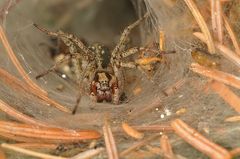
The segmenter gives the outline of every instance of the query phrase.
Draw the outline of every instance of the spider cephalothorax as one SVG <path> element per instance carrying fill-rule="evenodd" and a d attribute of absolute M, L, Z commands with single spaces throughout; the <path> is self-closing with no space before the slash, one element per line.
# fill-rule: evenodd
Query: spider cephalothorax
<path fill-rule="evenodd" d="M 90 96 L 93 101 L 100 102 L 106 101 L 107 102 L 111 102 L 115 104 L 118 104 L 119 100 L 119 94 L 118 81 L 116 77 L 114 75 L 112 71 L 111 63 L 110 58 L 111 60 L 111 54 L 108 48 L 98 43 L 96 43 L 92 45 L 88 48 L 91 50 L 95 53 L 95 70 L 96 70 L 91 80 L 90 87 Z"/>
<path fill-rule="evenodd" d="M 141 18 L 132 24 L 125 28 L 122 34 L 118 43 L 111 52 L 102 45 L 96 43 L 87 47 L 80 39 L 73 35 L 65 33 L 61 31 L 51 32 L 46 29 L 42 28 L 35 24 L 33 25 L 40 30 L 51 36 L 57 37 L 64 42 L 69 49 L 69 53 L 60 61 L 51 68 L 45 72 L 37 76 L 38 78 L 43 76 L 50 72 L 55 70 L 57 66 L 66 61 L 71 61 L 78 85 L 79 85 L 80 95 L 78 98 L 76 106 L 80 100 L 81 94 L 89 94 L 92 99 L 97 102 L 103 102 L 101 101 L 111 102 L 118 105 L 120 96 L 123 92 L 124 86 L 124 80 L 122 72 L 122 68 L 138 68 L 138 66 L 149 62 L 155 61 L 159 61 L 159 58 L 155 58 L 148 60 L 135 60 L 131 62 L 128 62 L 124 60 L 127 57 L 140 52 L 144 50 L 151 51 L 147 48 L 141 47 L 137 47 L 127 48 L 128 38 L 130 33 L 133 28 L 140 24 L 141 21 L 149 15 L 145 13 L 145 16 Z M 86 93 L 81 90 L 85 81 L 90 85 L 90 92 Z M 76 107 L 73 112 L 76 112 Z"/>
<path fill-rule="evenodd" d="M 92 45 L 88 48 L 91 50 L 95 53 L 95 61 L 98 69 L 105 69 L 110 65 L 111 53 L 107 47 L 98 43 L 96 43 Z"/>

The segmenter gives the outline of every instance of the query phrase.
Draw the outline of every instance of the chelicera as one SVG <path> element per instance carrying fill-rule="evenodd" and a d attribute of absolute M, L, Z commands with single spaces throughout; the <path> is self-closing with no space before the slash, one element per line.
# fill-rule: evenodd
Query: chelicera
<path fill-rule="evenodd" d="M 88 94 L 93 101 L 98 102 L 104 102 L 102 101 L 110 102 L 114 104 L 119 104 L 120 97 L 123 92 L 124 88 L 124 81 L 122 69 L 125 68 L 137 68 L 141 64 L 136 60 L 129 62 L 125 62 L 124 59 L 129 56 L 143 51 L 153 51 L 158 52 L 158 50 L 152 50 L 148 48 L 142 47 L 137 47 L 127 48 L 128 37 L 132 29 L 136 27 L 142 21 L 149 15 L 145 14 L 144 16 L 136 21 L 132 24 L 125 28 L 122 34 L 118 43 L 112 51 L 109 51 L 109 49 L 102 45 L 97 43 L 87 46 L 78 38 L 72 34 L 65 33 L 61 31 L 53 32 L 47 30 L 47 29 L 40 27 L 36 24 L 33 25 L 43 32 L 51 36 L 59 38 L 68 48 L 69 51 L 65 55 L 63 59 L 54 64 L 51 68 L 44 72 L 38 75 L 36 78 L 39 78 L 51 72 L 56 70 L 58 66 L 64 62 L 69 61 L 71 62 L 76 78 L 76 82 L 78 83 L 80 92 L 77 99 L 77 103 L 73 111 L 75 113 L 79 102 L 81 98 L 81 94 Z M 90 87 L 88 93 L 82 91 L 83 83 L 87 83 Z M 155 62 L 160 59 L 150 60 L 150 62 L 154 61 Z"/>

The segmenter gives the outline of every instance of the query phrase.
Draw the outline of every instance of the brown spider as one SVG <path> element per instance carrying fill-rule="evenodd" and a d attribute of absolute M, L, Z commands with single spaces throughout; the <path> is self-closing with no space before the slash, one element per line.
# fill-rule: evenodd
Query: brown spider
<path fill-rule="evenodd" d="M 80 88 L 78 89 L 81 91 L 82 89 L 82 84 L 85 80 L 90 86 L 90 92 L 89 94 L 92 100 L 96 102 L 100 102 L 104 101 L 113 103 L 114 104 L 119 104 L 119 99 L 122 93 L 123 93 L 124 83 L 122 72 L 122 68 L 136 68 L 140 65 L 137 61 L 131 62 L 123 62 L 123 59 L 129 56 L 142 51 L 151 51 L 151 49 L 142 47 L 133 47 L 126 50 L 126 46 L 128 41 L 127 39 L 132 29 L 138 25 L 149 15 L 145 14 L 142 18 L 138 19 L 137 21 L 125 28 L 120 38 L 119 42 L 111 52 L 105 47 L 97 43 L 89 46 L 90 47 L 85 46 L 81 40 L 74 35 L 62 32 L 63 31 L 52 32 L 40 27 L 36 24 L 33 25 L 43 32 L 51 36 L 57 37 L 64 42 L 64 44 L 69 48 L 69 53 L 65 55 L 63 59 L 54 64 L 51 68 L 39 75 L 35 78 L 39 78 L 51 72 L 56 70 L 58 66 L 62 63 L 70 60 L 73 66 L 75 75 L 76 75 L 76 80 Z M 78 97 L 76 106 L 73 111 L 73 115 L 75 113 L 81 98 L 81 94 L 84 92 L 80 92 Z"/>

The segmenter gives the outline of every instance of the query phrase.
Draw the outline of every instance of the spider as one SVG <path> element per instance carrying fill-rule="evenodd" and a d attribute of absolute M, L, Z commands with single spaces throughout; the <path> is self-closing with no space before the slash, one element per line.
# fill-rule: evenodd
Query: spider
<path fill-rule="evenodd" d="M 138 68 L 138 66 L 142 64 L 137 61 L 138 60 L 130 62 L 124 62 L 123 59 L 131 55 L 144 51 L 149 51 L 158 52 L 158 50 L 153 50 L 149 48 L 141 47 L 137 47 L 127 48 L 128 37 L 132 29 L 141 23 L 144 19 L 148 17 L 148 13 L 124 29 L 119 41 L 115 48 L 110 52 L 108 48 L 98 43 L 96 43 L 87 47 L 81 40 L 72 34 L 65 33 L 61 31 L 53 32 L 41 27 L 36 24 L 33 24 L 36 28 L 50 36 L 56 37 L 60 39 L 68 48 L 68 53 L 59 61 L 54 64 L 51 68 L 35 77 L 38 78 L 37 79 L 51 72 L 56 70 L 59 65 L 67 61 L 71 61 L 79 88 L 79 95 L 77 99 L 77 103 L 74 108 L 73 115 L 76 111 L 81 98 L 83 84 L 84 82 L 88 83 L 90 87 L 89 91 L 89 95 L 92 100 L 96 102 L 101 102 L 106 101 L 115 104 L 119 104 L 121 94 L 123 93 L 124 85 L 124 80 L 123 75 L 122 68 Z M 149 62 L 160 60 L 156 59 Z"/>

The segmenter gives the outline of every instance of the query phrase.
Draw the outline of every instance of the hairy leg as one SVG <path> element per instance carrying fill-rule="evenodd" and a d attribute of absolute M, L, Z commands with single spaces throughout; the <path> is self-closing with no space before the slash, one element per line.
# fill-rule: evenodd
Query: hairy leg
<path fill-rule="evenodd" d="M 64 58 L 57 62 L 50 68 L 42 73 L 36 76 L 35 78 L 38 79 L 46 75 L 51 72 L 55 71 L 58 67 L 60 65 L 64 63 L 65 62 L 69 61 L 71 56 L 70 55 L 66 55 L 65 57 L 64 55 Z"/>
<path fill-rule="evenodd" d="M 79 64 L 75 66 L 75 71 L 79 74 L 75 76 L 77 76 L 78 92 L 78 93 L 75 105 L 73 109 L 72 114 L 75 114 L 78 108 L 81 101 L 82 96 L 84 93 L 85 92 L 83 87 L 84 85 L 84 80 L 86 76 L 90 76 L 92 68 L 91 69 L 92 65 L 89 63 L 87 64 L 85 69 L 84 70 L 80 69 L 82 68 L 78 66 L 80 66 L 80 63 L 77 63 Z M 80 61 L 78 59 L 74 59 L 77 60 L 74 62 L 78 62 Z M 92 77 L 88 77 L 91 79 L 92 79 Z M 80 73 L 81 71 L 81 75 Z"/>
<path fill-rule="evenodd" d="M 85 58 L 85 59 L 94 60 L 94 54 L 89 48 L 85 46 L 81 40 L 75 36 L 71 34 L 65 33 L 61 31 L 53 32 L 46 29 L 36 24 L 33 24 L 36 28 L 50 36 L 52 36 L 60 38 L 65 44 L 65 45 L 69 47 L 69 50 L 71 54 L 77 53 L 78 51 L 78 50 L 76 46 L 78 46 L 80 50 L 81 49 L 82 56 L 86 57 Z"/>
<path fill-rule="evenodd" d="M 133 47 L 131 48 L 119 53 L 119 57 L 122 58 L 124 58 L 137 53 L 144 52 L 142 51 L 154 53 L 156 56 L 161 55 L 161 52 L 159 50 L 146 47 Z"/>
<path fill-rule="evenodd" d="M 82 94 L 84 94 L 83 87 L 83 81 L 86 76 L 86 74 L 90 74 L 89 73 L 88 65 L 95 60 L 95 55 L 89 48 L 85 46 L 81 40 L 75 36 L 74 35 L 65 33 L 61 31 L 53 32 L 49 31 L 46 29 L 41 27 L 36 24 L 33 24 L 36 28 L 50 36 L 52 36 L 60 38 L 68 48 L 70 53 L 71 61 L 73 65 L 74 72 L 76 76 L 76 80 L 79 88 L 78 87 L 79 92 L 77 97 L 76 104 L 72 112 L 74 114 L 76 113 L 78 106 L 81 100 Z M 56 68 L 56 66 L 54 66 L 44 73 L 36 77 L 38 77 L 38 78 L 46 74 L 55 70 Z M 86 61 L 88 63 L 86 67 L 87 68 L 83 68 L 83 64 Z"/>
<path fill-rule="evenodd" d="M 125 28 L 120 38 L 120 41 L 119 42 L 114 49 L 112 53 L 112 58 L 117 58 L 118 54 L 124 50 L 121 49 L 125 47 L 124 46 L 127 44 L 127 40 L 129 35 L 133 28 L 134 28 L 142 22 L 149 14 L 147 12 L 143 17 L 137 20 L 137 21 Z"/>

